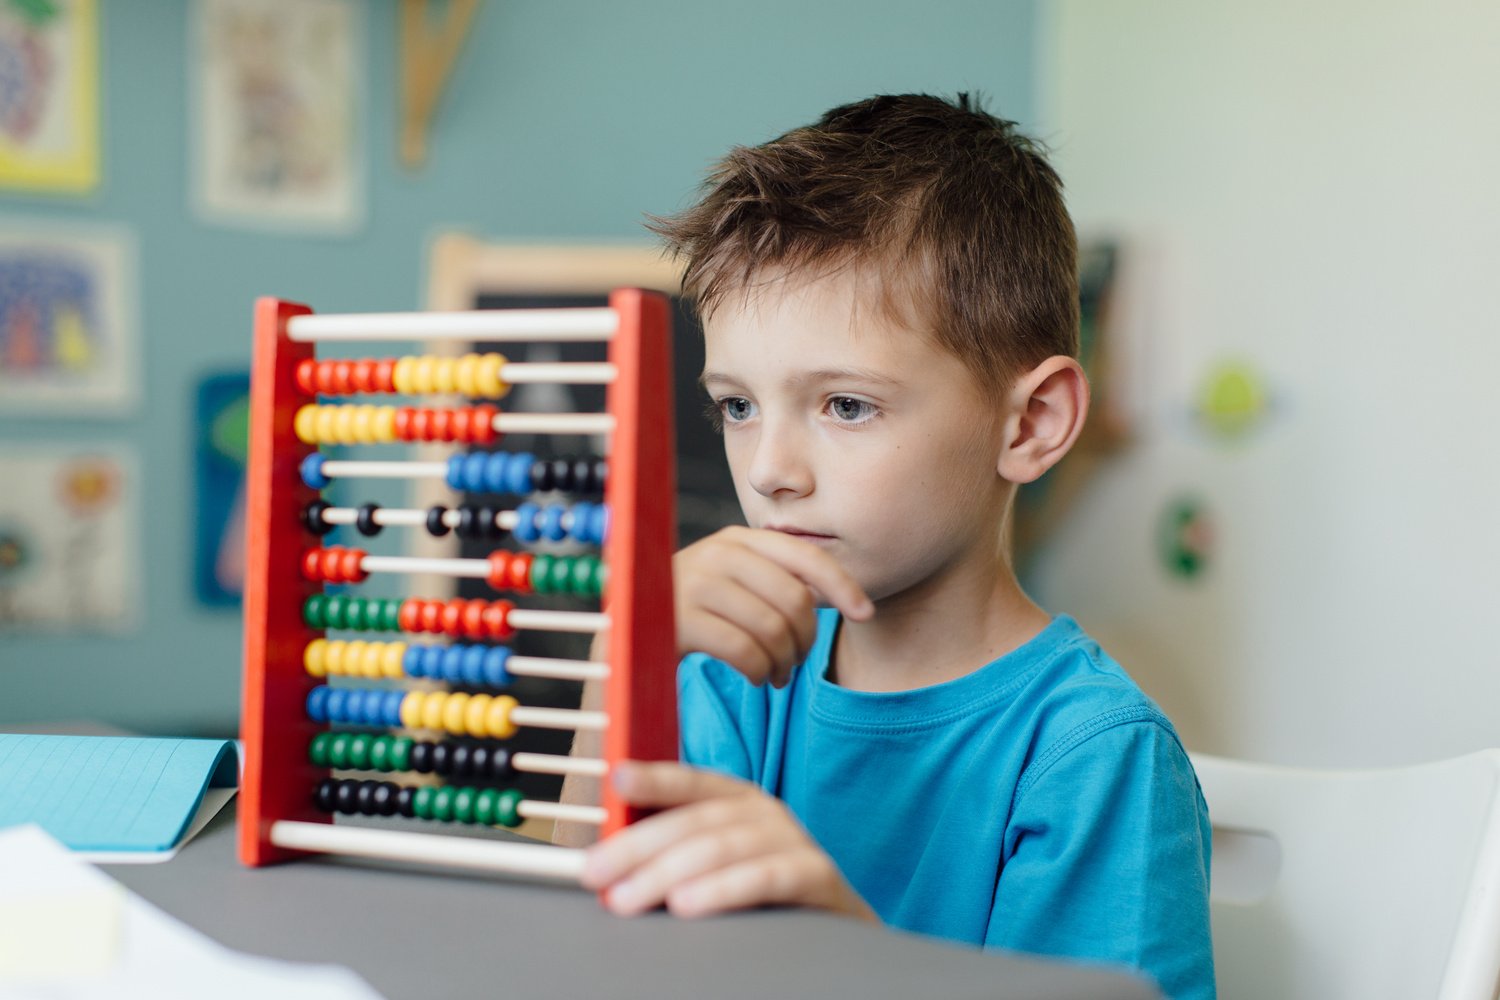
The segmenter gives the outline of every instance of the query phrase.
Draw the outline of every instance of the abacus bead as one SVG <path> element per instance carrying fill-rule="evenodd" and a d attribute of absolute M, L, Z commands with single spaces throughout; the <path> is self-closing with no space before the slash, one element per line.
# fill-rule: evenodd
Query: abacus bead
<path fill-rule="evenodd" d="M 459 633 L 461 629 L 466 602 L 461 599 L 455 599 L 442 606 L 440 614 L 441 630 L 449 635 Z"/>
<path fill-rule="evenodd" d="M 496 804 L 495 817 L 497 822 L 509 828 L 513 828 L 520 825 L 522 818 L 519 813 L 519 806 L 523 799 L 522 793 L 515 789 L 506 789 L 499 792 Z"/>
<path fill-rule="evenodd" d="M 329 761 L 329 743 L 333 737 L 332 733 L 323 732 L 315 735 L 309 745 L 309 761 L 316 766 L 325 768 L 330 766 Z"/>
<path fill-rule="evenodd" d="M 471 773 L 471 766 L 472 748 L 467 742 L 457 742 L 452 746 L 449 757 L 450 774 L 455 777 L 469 777 Z"/>
<path fill-rule="evenodd" d="M 330 721 L 336 723 L 345 723 L 349 722 L 347 707 L 348 698 L 350 693 L 348 689 L 334 688 L 329 688 L 327 696 L 327 712 Z"/>
<path fill-rule="evenodd" d="M 461 664 L 460 675 L 463 682 L 470 685 L 481 685 L 484 681 L 484 669 L 486 646 L 472 645 L 463 648 L 461 656 Z"/>
<path fill-rule="evenodd" d="M 602 597 L 607 587 L 608 572 L 606 564 L 596 559 L 593 564 L 591 587 L 594 594 Z"/>
<path fill-rule="evenodd" d="M 325 629 L 327 625 L 325 608 L 326 602 L 323 594 L 315 594 L 308 597 L 303 606 L 303 621 L 309 628 L 320 630 Z"/>
<path fill-rule="evenodd" d="M 422 693 L 417 691 L 406 692 L 401 702 L 400 717 L 402 727 L 410 729 L 420 728 L 421 712 L 425 700 Z"/>
<path fill-rule="evenodd" d="M 404 695 L 402 691 L 387 691 L 385 695 L 385 706 L 383 724 L 393 728 L 398 727 L 402 724 L 401 711 Z"/>
<path fill-rule="evenodd" d="M 300 563 L 301 574 L 304 579 L 313 582 L 319 582 L 325 579 L 321 567 L 323 549 L 314 548 L 306 551 L 303 556 Z"/>
<path fill-rule="evenodd" d="M 493 780 L 504 780 L 514 777 L 516 772 L 511 762 L 511 751 L 502 747 L 493 747 L 490 752 L 489 777 Z"/>
<path fill-rule="evenodd" d="M 593 491 L 602 494 L 606 491 L 608 479 L 608 461 L 603 458 L 597 458 L 594 463 L 593 478 Z"/>
<path fill-rule="evenodd" d="M 454 819 L 454 799 L 456 795 L 456 790 L 449 786 L 444 786 L 437 789 L 432 799 L 432 814 L 434 819 L 448 823 Z"/>
<path fill-rule="evenodd" d="M 431 749 L 429 755 L 431 766 L 430 770 L 435 773 L 445 775 L 449 773 L 451 766 L 451 745 L 446 741 L 438 741 L 431 744 Z"/>
<path fill-rule="evenodd" d="M 339 574 L 341 579 L 348 582 L 362 582 L 368 577 L 368 573 L 361 565 L 366 554 L 363 550 L 355 549 L 347 549 L 341 555 L 339 565 Z"/>
<path fill-rule="evenodd" d="M 372 795 L 372 802 L 374 809 L 374 814 L 385 816 L 393 815 L 397 810 L 398 786 L 391 782 L 376 782 L 377 786 Z"/>
<path fill-rule="evenodd" d="M 498 511 L 494 506 L 482 505 L 475 510 L 477 537 L 489 539 L 499 537 L 502 532 L 497 522 Z"/>
<path fill-rule="evenodd" d="M 371 739 L 368 756 L 368 765 L 370 769 L 383 772 L 392 770 L 390 759 L 391 736 L 382 735 Z"/>
<path fill-rule="evenodd" d="M 508 739 L 515 735 L 518 728 L 511 719 L 511 712 L 519 704 L 514 697 L 507 695 L 499 695 L 494 698 L 486 714 L 486 732 L 490 737 L 498 739 Z"/>
<path fill-rule="evenodd" d="M 535 487 L 533 481 L 533 468 L 536 460 L 532 454 L 523 452 L 510 455 L 506 457 L 503 490 L 497 490 L 493 492 L 507 492 L 522 495 L 532 492 Z"/>
<path fill-rule="evenodd" d="M 424 653 L 426 647 L 413 645 L 407 648 L 403 658 L 403 671 L 407 677 L 419 678 L 426 676 L 424 668 Z"/>
<path fill-rule="evenodd" d="M 466 492 L 484 492 L 486 484 L 487 454 L 482 452 L 473 452 L 462 456 L 463 465 L 462 490 Z"/>
<path fill-rule="evenodd" d="M 571 562 L 571 572 L 569 582 L 569 589 L 574 596 L 585 597 L 597 596 L 591 585 L 596 575 L 592 564 L 597 563 L 597 558 L 586 556 L 574 558 Z"/>
<path fill-rule="evenodd" d="M 513 530 L 514 537 L 521 542 L 529 544 L 537 541 L 540 536 L 538 521 L 539 508 L 533 503 L 527 502 L 519 505 L 515 510 L 517 522 Z"/>
<path fill-rule="evenodd" d="M 477 470 L 471 492 L 499 493 L 505 491 L 505 476 L 507 468 L 507 455 L 499 452 L 478 452 L 471 456 Z"/>
<path fill-rule="evenodd" d="M 571 566 L 572 560 L 566 557 L 554 559 L 549 573 L 548 592 L 555 594 L 568 594 L 570 589 L 569 583 L 571 578 Z"/>
<path fill-rule="evenodd" d="M 475 743 L 468 746 L 468 752 L 466 761 L 467 773 L 474 778 L 482 780 L 488 777 L 491 750 L 486 743 Z"/>
<path fill-rule="evenodd" d="M 366 734 L 356 734 L 351 739 L 348 746 L 348 766 L 353 769 L 368 770 L 370 763 L 370 736 Z"/>
<path fill-rule="evenodd" d="M 307 531 L 315 535 L 322 536 L 332 531 L 334 526 L 324 519 L 323 514 L 331 505 L 321 499 L 315 499 L 307 504 L 302 510 L 302 522 Z"/>
<path fill-rule="evenodd" d="M 346 596 L 334 594 L 336 595 L 325 595 L 324 611 L 325 627 L 332 629 L 342 629 L 346 627 L 346 618 L 349 600 Z"/>
<path fill-rule="evenodd" d="M 500 646 L 493 646 L 485 650 L 483 665 L 483 680 L 486 685 L 497 687 L 504 687 L 510 685 L 514 680 L 507 667 L 507 662 L 512 652 L 508 647 Z"/>
<path fill-rule="evenodd" d="M 485 636 L 502 641 L 510 639 L 516 631 L 509 621 L 509 616 L 514 607 L 511 602 L 504 600 L 497 600 L 482 609 L 482 614 Z"/>
<path fill-rule="evenodd" d="M 485 602 L 479 599 L 475 599 L 468 604 L 464 611 L 462 618 L 462 635 L 472 638 L 483 638 L 487 633 L 486 614 L 488 606 Z"/>
<path fill-rule="evenodd" d="M 396 793 L 396 813 L 406 817 L 415 817 L 416 813 L 414 807 L 415 789 L 408 787 L 400 787 Z"/>
<path fill-rule="evenodd" d="M 436 601 L 412 601 L 416 609 L 416 627 L 404 626 L 410 630 L 435 633 L 443 631 L 442 620 L 444 606 Z"/>
<path fill-rule="evenodd" d="M 321 490 L 327 488 L 332 481 L 323 472 L 323 464 L 326 457 L 320 452 L 314 451 L 306 456 L 299 465 L 300 476 L 305 485 L 315 490 Z"/>
<path fill-rule="evenodd" d="M 465 463 L 467 456 L 460 454 L 454 454 L 448 458 L 445 473 L 445 484 L 454 491 L 463 491 L 467 489 L 466 467 Z"/>
<path fill-rule="evenodd" d="M 410 768 L 418 772 L 429 773 L 433 771 L 433 756 L 434 744 L 427 741 L 413 741 L 409 755 Z"/>
<path fill-rule="evenodd" d="M 543 510 L 540 527 L 541 534 L 549 541 L 561 541 L 568 536 L 562 525 L 563 516 L 568 508 L 561 504 L 550 504 Z"/>
<path fill-rule="evenodd" d="M 574 489 L 573 480 L 573 465 L 569 458 L 553 458 L 549 463 L 550 477 L 553 484 L 553 489 L 560 491 L 570 491 Z"/>
<path fill-rule="evenodd" d="M 532 553 L 517 553 L 510 559 L 508 577 L 506 581 L 507 588 L 523 593 L 530 593 L 530 571 L 533 558 Z"/>
<path fill-rule="evenodd" d="M 571 509 L 571 515 L 568 533 L 571 538 L 578 541 L 587 542 L 591 541 L 590 530 L 592 512 L 596 505 L 587 501 L 578 501 Z"/>
<path fill-rule="evenodd" d="M 345 608 L 344 623 L 346 628 L 353 630 L 364 630 L 366 626 L 367 610 L 366 601 L 361 598 L 349 598 Z"/>
<path fill-rule="evenodd" d="M 437 790 L 431 786 L 423 786 L 415 790 L 412 800 L 413 815 L 419 818 L 426 819 L 434 819 L 432 805 Z"/>
<path fill-rule="evenodd" d="M 591 473 L 593 464 L 592 460 L 586 457 L 579 457 L 572 462 L 571 474 L 572 490 L 578 493 L 592 492 L 593 488 L 590 484 L 592 478 Z"/>
<path fill-rule="evenodd" d="M 295 380 L 298 388 L 308 395 L 317 395 L 317 384 L 316 375 L 318 363 L 314 358 L 307 358 L 297 364 L 295 371 Z"/>
<path fill-rule="evenodd" d="M 473 408 L 470 441 L 481 444 L 489 444 L 498 440 L 500 435 L 495 426 L 495 419 L 499 412 L 498 407 L 488 404 L 483 404 Z"/>
<path fill-rule="evenodd" d="M 357 782 L 350 780 L 340 780 L 335 791 L 335 806 L 338 811 L 345 814 L 353 814 L 357 809 Z"/>
<path fill-rule="evenodd" d="M 379 534 L 383 526 L 375 521 L 374 514 L 379 508 L 378 504 L 371 502 L 359 506 L 356 521 L 356 529 L 364 536 L 374 536 Z"/>
<path fill-rule="evenodd" d="M 489 694 L 480 693 L 469 697 L 465 705 L 465 710 L 458 729 L 453 731 L 481 736 L 485 733 L 487 726 L 487 714 L 493 699 Z"/>
<path fill-rule="evenodd" d="M 455 821 L 467 824 L 473 823 L 475 818 L 474 811 L 475 790 L 470 787 L 462 787 L 455 790 L 452 799 L 452 816 Z"/>
<path fill-rule="evenodd" d="M 607 506 L 601 504 L 594 507 L 590 513 L 589 540 L 595 544 L 604 544 L 608 533 L 609 511 Z"/>
<path fill-rule="evenodd" d="M 374 726 L 382 726 L 385 721 L 385 696 L 387 692 L 375 689 L 369 689 L 364 693 L 362 721 L 367 725 Z"/>
<path fill-rule="evenodd" d="M 335 780 L 326 778 L 319 781 L 315 789 L 314 799 L 316 807 L 321 811 L 330 813 L 335 811 Z"/>
<path fill-rule="evenodd" d="M 411 762 L 415 747 L 415 741 L 409 737 L 399 736 L 391 739 L 389 759 L 393 771 L 405 771 L 411 769 Z"/>
<path fill-rule="evenodd" d="M 327 701 L 330 689 L 323 685 L 319 685 L 309 692 L 305 702 L 306 714 L 310 720 L 320 723 L 327 723 L 329 719 L 327 711 Z"/>
<path fill-rule="evenodd" d="M 382 599 L 381 612 L 379 627 L 387 631 L 402 631 L 401 618 L 403 602 L 397 599 Z"/>
<path fill-rule="evenodd" d="M 498 790 L 487 788 L 479 791 L 475 798 L 474 811 L 474 820 L 477 824 L 492 825 L 496 822 L 495 817 L 495 812 L 498 796 Z"/>
<path fill-rule="evenodd" d="M 461 538 L 470 538 L 475 537 L 475 509 L 473 505 L 463 504 L 458 508 L 459 516 L 459 522 L 455 529 L 456 535 Z"/>
<path fill-rule="evenodd" d="M 529 474 L 532 490 L 539 492 L 546 492 L 552 490 L 555 482 L 550 461 L 543 459 L 536 459 L 531 464 Z"/>
<path fill-rule="evenodd" d="M 423 704 L 423 709 L 421 717 L 421 728 L 436 730 L 444 729 L 444 722 L 449 696 L 434 691 L 428 695 Z"/>
<path fill-rule="evenodd" d="M 556 557 L 544 553 L 534 554 L 530 564 L 529 589 L 536 594 L 550 594 L 551 569 Z"/>
<path fill-rule="evenodd" d="M 352 734 L 340 732 L 332 735 L 328 749 L 328 756 L 331 768 L 340 769 L 346 769 L 349 765 L 349 745 Z"/>
<path fill-rule="evenodd" d="M 373 780 L 366 780 L 358 783 L 355 795 L 356 808 L 362 815 L 376 815 L 376 810 L 373 795 L 380 782 Z"/>

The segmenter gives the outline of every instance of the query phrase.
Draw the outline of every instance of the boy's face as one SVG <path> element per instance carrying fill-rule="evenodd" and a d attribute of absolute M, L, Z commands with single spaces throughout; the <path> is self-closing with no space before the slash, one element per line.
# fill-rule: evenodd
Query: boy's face
<path fill-rule="evenodd" d="M 892 323 L 877 306 L 877 294 L 849 273 L 791 284 L 783 278 L 759 286 L 751 297 L 729 296 L 705 322 L 706 359 L 703 383 L 722 416 L 726 451 L 742 508 L 750 526 L 791 532 L 829 551 L 875 600 L 964 579 L 963 568 L 994 564 L 1001 555 L 1000 528 L 1011 490 L 997 472 L 1003 417 L 1000 393 L 985 394 L 965 365 L 921 334 Z"/>

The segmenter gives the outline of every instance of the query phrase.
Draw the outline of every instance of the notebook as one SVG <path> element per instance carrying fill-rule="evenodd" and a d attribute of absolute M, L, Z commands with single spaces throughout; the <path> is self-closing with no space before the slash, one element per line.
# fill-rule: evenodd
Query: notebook
<path fill-rule="evenodd" d="M 88 860 L 105 863 L 165 861 L 174 855 L 232 796 L 238 783 L 238 754 L 235 742 L 227 740 L 0 734 L 0 828 L 33 822 Z"/>

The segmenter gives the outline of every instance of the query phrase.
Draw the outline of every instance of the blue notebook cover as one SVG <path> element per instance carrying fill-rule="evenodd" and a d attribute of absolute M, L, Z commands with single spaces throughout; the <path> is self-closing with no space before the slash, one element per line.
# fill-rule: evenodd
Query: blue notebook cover
<path fill-rule="evenodd" d="M 179 846 L 210 789 L 233 789 L 238 784 L 238 757 L 235 742 L 222 740 L 0 734 L 0 827 L 33 822 L 75 851 L 120 853 L 168 852 Z M 221 792 L 213 796 L 219 806 L 228 795 Z"/>

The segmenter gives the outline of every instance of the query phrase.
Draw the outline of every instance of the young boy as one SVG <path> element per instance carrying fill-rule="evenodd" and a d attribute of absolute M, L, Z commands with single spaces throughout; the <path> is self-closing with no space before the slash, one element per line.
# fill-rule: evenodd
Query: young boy
<path fill-rule="evenodd" d="M 749 527 L 728 528 L 683 550 L 674 559 L 683 763 L 622 765 L 610 778 L 630 801 L 663 810 L 590 849 L 584 879 L 620 914 L 661 906 L 688 917 L 765 904 L 809 905 L 974 944 L 1135 966 L 1177 999 L 1214 996 L 1207 902 L 1210 833 L 1206 809 L 1189 761 L 1169 721 L 1072 619 L 1047 615 L 1020 590 L 1008 559 L 1008 519 L 1017 484 L 1034 481 L 1066 455 L 1085 421 L 1089 391 L 1077 354 L 1076 240 L 1055 173 L 1013 126 L 969 106 L 924 96 L 886 96 L 846 106 L 760 147 L 735 149 L 715 170 L 699 205 L 656 226 L 687 263 L 684 285 L 705 321 L 707 389 Z M 570 779 L 567 799 L 586 794 Z"/>

